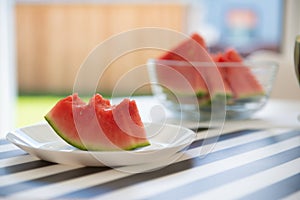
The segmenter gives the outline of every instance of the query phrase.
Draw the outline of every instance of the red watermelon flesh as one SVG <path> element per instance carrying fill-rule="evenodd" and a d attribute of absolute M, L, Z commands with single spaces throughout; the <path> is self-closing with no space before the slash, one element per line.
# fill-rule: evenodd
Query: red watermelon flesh
<path fill-rule="evenodd" d="M 226 74 L 226 78 L 229 84 L 229 85 L 233 92 L 236 99 L 242 99 L 254 96 L 263 95 L 264 95 L 264 90 L 263 88 L 256 78 L 252 73 L 250 69 L 242 64 L 243 59 L 241 57 L 236 50 L 232 49 L 228 49 L 224 54 L 223 59 L 229 62 L 233 62 L 240 63 L 239 65 L 233 66 L 225 67 Z"/>
<path fill-rule="evenodd" d="M 174 48 L 167 52 L 158 59 L 165 60 L 178 60 L 191 62 L 196 61 L 198 61 L 207 62 L 211 60 L 207 58 L 206 46 L 205 41 L 199 34 L 195 33 L 194 33 L 187 39 L 182 42 Z"/>
<path fill-rule="evenodd" d="M 158 59 L 161 60 L 170 60 L 185 61 L 187 62 L 186 66 L 180 66 L 176 65 L 168 64 L 168 67 L 173 69 L 176 73 L 177 72 L 187 79 L 182 81 L 188 82 L 193 89 L 192 94 L 190 89 L 184 87 L 185 83 L 181 84 L 183 82 L 175 78 L 178 76 L 176 75 L 173 76 L 166 72 L 166 71 L 160 68 L 164 67 L 161 65 L 156 68 L 157 72 L 159 81 L 166 82 L 168 83 L 167 86 L 170 86 L 170 89 L 176 92 L 182 93 L 186 95 L 191 95 L 194 93 L 198 96 L 205 96 L 208 92 L 205 81 L 204 81 L 202 76 L 189 62 L 201 61 L 204 62 L 209 62 L 211 61 L 206 49 L 206 45 L 204 39 L 200 35 L 195 33 L 191 35 L 191 37 L 182 42 L 174 48 L 167 52 Z"/>
<path fill-rule="evenodd" d="M 112 106 L 109 100 L 105 99 L 99 94 L 93 96 L 88 103 L 83 102 L 76 93 L 59 101 L 47 114 L 45 118 L 50 125 L 60 137 L 73 146 L 83 150 L 102 151 L 125 150 L 131 150 L 140 147 L 151 145 L 147 139 L 145 130 L 139 114 L 138 109 L 134 100 L 124 99 L 120 104 Z"/>
<path fill-rule="evenodd" d="M 206 80 L 209 87 L 209 89 L 211 93 L 211 99 L 213 100 L 217 100 L 220 96 L 224 97 L 225 96 L 228 100 L 232 98 L 233 94 L 228 82 L 226 79 L 226 74 L 223 68 L 219 66 L 218 65 L 218 61 L 219 63 L 222 58 L 222 54 L 218 53 L 219 54 L 212 54 L 210 55 L 215 65 L 216 63 L 217 68 L 214 67 L 214 65 L 206 67 L 203 67 L 201 73 L 207 75 Z M 221 80 L 219 78 L 220 76 Z"/>
<path fill-rule="evenodd" d="M 227 73 L 226 72 L 226 68 L 222 67 L 223 66 L 218 66 L 218 63 L 228 62 L 227 58 L 226 58 L 221 54 L 223 53 L 218 53 L 216 54 L 211 54 L 211 56 L 214 61 L 215 62 L 222 77 L 225 91 L 226 97 L 228 102 L 230 102 L 233 95 L 233 93 L 228 81 Z"/>
<path fill-rule="evenodd" d="M 162 60 L 158 60 L 156 63 L 156 68 L 157 74 L 160 84 L 172 92 L 176 95 L 192 96 L 192 95 L 196 94 L 197 97 L 201 97 L 206 95 L 207 93 L 207 89 L 206 85 L 198 71 L 195 68 L 195 67 L 188 63 L 183 61 L 184 65 L 179 66 L 175 65 L 170 65 Z"/>
<path fill-rule="evenodd" d="M 206 43 L 203 37 L 196 33 L 193 33 L 191 36 L 192 39 L 194 40 L 205 49 L 207 49 Z"/>

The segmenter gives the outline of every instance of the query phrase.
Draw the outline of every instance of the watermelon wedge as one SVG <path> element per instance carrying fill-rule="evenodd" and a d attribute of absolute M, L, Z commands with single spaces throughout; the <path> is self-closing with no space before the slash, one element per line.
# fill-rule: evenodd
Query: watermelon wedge
<path fill-rule="evenodd" d="M 265 94 L 264 90 L 260 83 L 258 82 L 256 78 L 252 73 L 250 69 L 242 64 L 243 60 L 236 50 L 232 49 L 229 49 L 225 51 L 223 60 L 225 60 L 229 62 L 234 62 L 238 64 L 234 66 L 225 67 L 226 79 L 230 87 L 234 94 L 234 98 L 237 99 L 247 99 L 251 97 L 260 96 Z"/>
<path fill-rule="evenodd" d="M 88 104 L 82 101 L 77 94 L 73 94 L 59 101 L 45 116 L 46 120 L 58 135 L 68 143 L 82 150 L 101 151 L 128 150 L 132 150 L 137 148 L 146 146 L 150 144 L 146 136 L 145 130 L 139 114 L 135 100 L 124 99 L 119 105 L 111 105 L 109 100 L 103 98 L 100 94 L 95 94 L 90 100 Z"/>
<path fill-rule="evenodd" d="M 159 81 L 172 91 L 179 99 L 187 99 L 195 94 L 197 97 L 200 105 L 206 105 L 212 100 L 224 99 L 223 97 L 230 99 L 233 95 L 230 87 L 225 79 L 224 81 L 222 73 L 220 81 L 220 70 L 215 68 L 214 60 L 209 56 L 205 40 L 199 34 L 195 33 L 190 36 L 190 38 L 182 42 L 177 46 L 159 58 L 158 63 L 165 60 L 182 61 L 180 62 L 168 63 L 167 66 L 171 68 L 176 72 L 182 75 L 184 79 L 180 78 L 172 73 L 162 72 L 164 71 L 163 67 L 157 67 L 157 72 Z M 188 88 L 186 83 L 182 81 L 188 82 L 193 89 Z M 200 63 L 205 63 L 204 65 L 198 64 Z"/>
<path fill-rule="evenodd" d="M 159 59 L 160 60 L 167 60 L 182 61 L 185 66 L 177 65 L 174 61 L 174 65 L 168 63 L 167 66 L 175 71 L 171 74 L 169 69 L 167 73 L 161 66 L 157 67 L 157 72 L 159 81 L 163 83 L 166 87 L 170 87 L 170 89 L 176 93 L 187 95 L 191 95 L 195 94 L 199 97 L 204 96 L 208 94 L 208 90 L 205 82 L 201 74 L 189 63 L 197 61 L 207 62 L 209 59 L 206 49 L 206 45 L 204 40 L 199 34 L 193 33 L 191 37 L 182 42 L 174 48 L 167 52 L 159 58 L 158 62 L 160 63 Z M 181 80 L 178 80 L 178 75 L 175 74 L 178 73 L 180 74 L 185 78 Z M 191 84 L 187 86 L 187 84 L 182 82 L 186 82 Z M 188 89 L 187 87 L 192 87 L 193 90 Z"/>

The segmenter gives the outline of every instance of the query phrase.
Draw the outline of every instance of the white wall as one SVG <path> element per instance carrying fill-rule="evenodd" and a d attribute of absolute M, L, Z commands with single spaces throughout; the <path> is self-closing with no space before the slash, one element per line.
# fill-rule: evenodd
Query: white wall
<path fill-rule="evenodd" d="M 294 47 L 296 35 L 300 35 L 300 14 L 299 10 L 300 6 L 300 0 L 286 0 L 286 5 L 285 24 L 284 28 L 285 32 L 283 40 L 283 59 L 279 60 L 280 66 L 276 87 L 274 93 L 275 96 L 296 99 L 300 101 L 300 87 L 296 78 L 294 67 Z"/>
<path fill-rule="evenodd" d="M 3 138 L 9 130 L 13 129 L 15 125 L 15 113 L 16 85 L 15 59 L 14 36 L 14 13 L 13 15 L 14 7 L 14 0 L 0 0 L 0 138 Z"/>
<path fill-rule="evenodd" d="M 279 65 L 279 71 L 277 75 L 275 83 L 271 97 L 274 98 L 287 99 L 291 99 L 300 100 L 300 87 L 296 78 L 294 67 L 294 46 L 296 35 L 300 35 L 300 14 L 299 10 L 300 6 L 300 0 L 285 0 L 285 16 L 283 29 L 284 29 L 282 52 L 281 54 L 277 54 L 265 51 L 261 52 L 257 52 L 251 57 L 259 60 L 272 60 L 276 61 Z"/>

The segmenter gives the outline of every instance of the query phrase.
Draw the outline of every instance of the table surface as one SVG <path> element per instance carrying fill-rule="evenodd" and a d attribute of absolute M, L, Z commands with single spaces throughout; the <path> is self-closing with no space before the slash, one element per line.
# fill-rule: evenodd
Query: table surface
<path fill-rule="evenodd" d="M 5 140 L 0 140 L 0 198 L 19 199 L 145 199 L 218 199 L 300 199 L 300 123 L 298 119 L 300 112 L 300 101 L 271 100 L 263 110 L 254 115 L 252 119 L 237 121 L 226 121 L 221 132 L 217 131 L 213 132 L 207 137 L 207 131 L 201 131 L 197 133 L 197 138 L 180 158 L 173 163 L 163 168 L 143 173 L 126 173 L 119 168 L 72 166 L 53 163 L 40 160 L 32 156 Z M 136 100 L 144 120 L 151 121 L 156 114 L 159 103 L 149 97 L 140 97 Z M 194 127 L 193 122 L 185 122 L 187 126 Z M 206 153 L 202 154 L 206 147 Z"/>

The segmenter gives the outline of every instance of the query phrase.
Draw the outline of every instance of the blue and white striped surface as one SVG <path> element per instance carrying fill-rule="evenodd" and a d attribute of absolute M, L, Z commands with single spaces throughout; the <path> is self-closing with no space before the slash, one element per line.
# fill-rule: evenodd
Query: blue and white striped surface
<path fill-rule="evenodd" d="M 19 199 L 300 199 L 300 129 L 278 128 L 274 129 L 250 129 L 226 132 L 220 136 L 217 143 L 210 153 L 203 157 L 199 157 L 199 150 L 203 147 L 202 132 L 198 133 L 200 139 L 192 143 L 188 150 L 178 161 L 164 168 L 146 173 L 132 174 L 104 167 L 87 167 L 62 165 L 39 160 L 31 156 L 4 140 L 0 140 L 0 198 Z"/>

